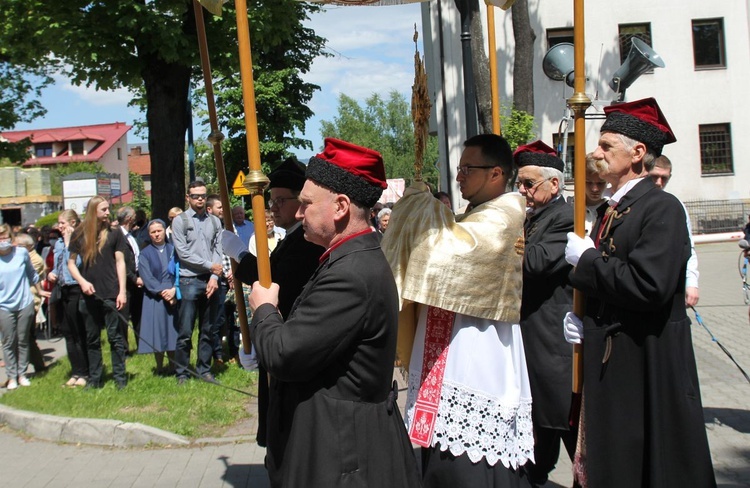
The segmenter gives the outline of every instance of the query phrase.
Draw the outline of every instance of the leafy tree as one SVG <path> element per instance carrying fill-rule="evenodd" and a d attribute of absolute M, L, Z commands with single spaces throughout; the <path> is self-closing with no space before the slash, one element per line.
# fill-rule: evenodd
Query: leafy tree
<path fill-rule="evenodd" d="M 136 209 L 144 209 L 149 215 L 151 211 L 151 200 L 145 190 L 143 179 L 140 174 L 130 171 L 129 172 L 129 178 L 130 186 L 133 196 L 131 206 Z"/>
<path fill-rule="evenodd" d="M 38 99 L 41 95 L 41 90 L 50 83 L 51 79 L 43 74 L 40 70 L 24 70 L 12 64 L 6 59 L 5 52 L 8 48 L 0 47 L 0 131 L 12 129 L 18 122 L 29 122 L 35 118 L 43 115 L 47 112 L 41 105 Z M 29 140 L 25 139 L 14 143 L 0 140 L 0 159 L 6 159 L 10 162 L 15 163 L 25 161 L 28 157 Z M 35 80 L 33 84 L 29 79 Z"/>
<path fill-rule="evenodd" d="M 365 102 L 365 106 L 360 106 L 358 102 L 345 94 L 340 94 L 338 102 L 338 114 L 333 121 L 321 121 L 321 136 L 341 139 L 376 150 L 383 155 L 387 178 L 404 178 L 409 185 L 414 176 L 414 139 L 410 105 L 402 95 L 395 90 L 390 92 L 388 99 L 383 99 L 377 94 L 371 95 Z M 435 164 L 438 158 L 438 145 L 436 136 L 429 137 L 424 159 L 423 179 L 436 189 L 439 177 Z"/>
<path fill-rule="evenodd" d="M 62 177 L 79 172 L 96 174 L 106 172 L 100 163 L 80 162 L 72 162 L 62 165 L 58 165 L 52 168 L 50 173 L 51 187 L 51 195 L 62 195 Z"/>
<path fill-rule="evenodd" d="M 68 76 L 76 84 L 108 89 L 126 87 L 134 92 L 134 104 L 145 108 L 149 147 L 152 163 L 152 183 L 159 191 L 153 195 L 154 215 L 165 216 L 170 208 L 184 202 L 184 155 L 189 83 L 201 79 L 193 5 L 191 0 L 128 1 L 110 0 L 72 0 L 61 2 L 42 0 L 5 0 L 0 12 L 0 46 L 6 46 L 8 58 L 14 65 L 28 67 L 42 64 Z M 322 49 L 324 40 L 300 23 L 320 7 L 292 0 L 256 0 L 248 9 L 258 94 L 264 94 L 264 83 L 283 83 L 288 90 L 276 90 L 277 95 L 266 104 L 258 103 L 258 120 L 268 121 L 268 125 L 259 127 L 261 141 L 287 144 L 291 142 L 278 135 L 292 133 L 310 114 L 304 110 L 288 118 L 283 113 L 287 108 L 303 106 L 316 86 L 303 83 L 298 76 L 308 70 L 312 60 Z M 208 43 L 214 77 L 239 86 L 235 77 L 239 67 L 234 9 L 229 2 L 221 19 L 205 12 Z M 218 93 L 217 105 L 222 112 L 237 114 L 243 110 L 235 105 L 237 99 Z"/>
<path fill-rule="evenodd" d="M 503 129 L 503 136 L 508 142 L 513 152 L 517 147 L 528 143 L 535 135 L 535 125 L 533 116 L 522 110 L 519 110 L 514 107 L 500 114 L 501 126 Z"/>

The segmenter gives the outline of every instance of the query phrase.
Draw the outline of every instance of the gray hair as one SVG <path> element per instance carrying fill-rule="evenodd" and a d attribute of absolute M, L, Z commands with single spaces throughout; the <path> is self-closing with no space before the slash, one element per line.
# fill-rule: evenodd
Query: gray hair
<path fill-rule="evenodd" d="M 17 233 L 13 239 L 13 242 L 17 245 L 23 246 L 27 248 L 34 247 L 35 245 L 34 239 L 30 235 L 26 233 Z"/>
<path fill-rule="evenodd" d="M 550 167 L 539 167 L 540 173 L 542 177 L 547 180 L 550 180 L 554 178 L 558 180 L 559 191 L 558 194 L 562 192 L 565 188 L 565 183 L 564 176 L 563 172 L 554 168 Z"/>
<path fill-rule="evenodd" d="M 644 144 L 646 148 L 646 153 L 643 157 L 641 161 L 644 164 L 646 168 L 653 167 L 653 163 L 657 155 L 653 151 L 648 145 Z M 626 149 L 631 150 L 638 143 L 643 141 L 638 141 L 623 134 L 618 133 L 614 133 L 620 138 L 621 142 L 625 145 Z"/>
<path fill-rule="evenodd" d="M 378 223 L 381 219 L 381 218 L 392 213 L 392 209 L 386 207 L 384 208 L 378 212 L 377 217 Z"/>
<path fill-rule="evenodd" d="M 121 226 L 125 221 L 135 217 L 135 211 L 132 207 L 128 206 L 124 206 L 117 210 L 116 219 Z"/>

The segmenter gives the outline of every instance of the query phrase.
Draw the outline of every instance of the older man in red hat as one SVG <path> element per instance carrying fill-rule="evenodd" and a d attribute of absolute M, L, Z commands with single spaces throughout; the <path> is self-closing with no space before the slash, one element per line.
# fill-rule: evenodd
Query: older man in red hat
<path fill-rule="evenodd" d="M 564 259 L 568 232 L 573 231 L 573 208 L 563 199 L 564 179 L 564 164 L 553 149 L 539 140 L 516 149 L 514 158 L 519 169 L 516 184 L 520 193 L 526 197 L 527 217 L 524 225 L 525 247 L 523 262 L 523 288 L 520 323 L 526 355 L 533 403 L 532 412 L 534 431 L 534 462 L 527 463 L 524 468 L 531 486 L 543 486 L 558 460 L 561 440 L 572 460 L 575 451 L 576 429 L 570 429 L 569 420 L 571 401 L 571 347 L 560 333 L 559 326 L 566 313 L 572 310 L 572 287 L 569 280 L 570 266 Z"/>
<path fill-rule="evenodd" d="M 398 297 L 395 282 L 380 246 L 379 235 L 370 227 L 369 210 L 387 187 L 383 160 L 378 152 L 343 141 L 327 138 L 323 152 L 310 159 L 306 173 L 307 179 L 299 195 L 300 206 L 295 216 L 301 221 L 305 239 L 327 249 L 320 258 L 320 263 L 286 318 L 282 318 L 277 307 L 279 288 L 275 283 L 268 290 L 255 281 L 249 301 L 254 313 L 251 329 L 259 361 L 271 377 L 266 464 L 273 487 L 341 487 L 345 486 L 392 487 L 419 486 L 416 462 L 396 401 L 395 383 L 391 387 L 397 339 Z"/>
<path fill-rule="evenodd" d="M 583 443 L 576 460 L 577 478 L 582 484 L 593 487 L 634 487 L 716 486 L 704 424 L 699 385 L 691 338 L 690 323 L 685 310 L 685 273 L 690 247 L 683 207 L 674 196 L 659 190 L 648 176 L 645 165 L 660 155 L 663 146 L 677 140 L 655 100 L 650 98 L 605 108 L 606 117 L 594 157 L 605 161 L 610 171 L 604 178 L 612 185 L 613 196 L 592 230 L 593 240 L 569 233 L 565 259 L 576 268 L 570 276 L 573 286 L 585 293 L 587 299 L 582 322 L 570 313 L 564 321 L 564 333 L 569 342 L 584 342 L 584 397 L 581 430 Z"/>

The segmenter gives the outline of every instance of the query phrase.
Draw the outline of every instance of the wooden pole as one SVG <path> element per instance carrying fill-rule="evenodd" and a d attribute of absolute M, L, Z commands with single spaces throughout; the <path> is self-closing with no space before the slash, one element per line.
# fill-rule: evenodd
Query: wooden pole
<path fill-rule="evenodd" d="M 261 170 L 259 140 L 257 128 L 257 120 L 249 27 L 246 0 L 235 0 L 240 67 L 245 118 L 249 171 L 243 184 L 250 192 L 254 220 L 257 256 L 258 275 L 260 284 L 265 287 L 270 287 L 271 283 L 270 261 L 268 243 L 265 228 L 265 206 L 264 191 L 269 181 Z"/>
<path fill-rule="evenodd" d="M 495 13 L 493 5 L 487 4 L 488 40 L 488 48 L 490 73 L 491 95 L 492 128 L 495 135 L 502 135 L 501 129 L 500 116 L 499 87 L 499 83 L 497 69 L 497 55 L 495 25 Z"/>
<path fill-rule="evenodd" d="M 228 191 L 228 186 L 221 147 L 221 142 L 225 136 L 218 130 L 218 122 L 215 104 L 210 63 L 208 52 L 206 32 L 202 6 L 197 0 L 193 0 L 193 4 L 196 21 L 197 34 L 208 109 L 211 129 L 208 139 L 212 144 L 219 187 L 220 197 L 224 211 L 223 216 L 225 229 L 230 231 L 234 230 L 231 214 Z M 239 318 L 241 335 L 243 339 L 243 348 L 248 355 L 251 351 L 251 345 L 244 298 L 241 284 L 235 284 L 234 289 L 237 313 Z M 236 263 L 232 260 L 232 274 L 236 272 Z"/>
<path fill-rule="evenodd" d="M 585 138 L 585 112 L 591 104 L 591 100 L 585 95 L 585 85 L 584 0 L 574 0 L 574 94 L 567 102 L 569 108 L 574 112 L 574 140 L 575 146 L 574 169 L 574 230 L 577 235 L 583 237 L 585 233 L 585 157 L 586 153 Z M 574 345 L 573 358 L 572 392 L 576 394 L 582 393 L 583 381 L 583 345 Z M 582 318 L 584 314 L 584 296 L 579 290 L 574 290 L 573 305 L 573 311 L 577 316 Z"/>

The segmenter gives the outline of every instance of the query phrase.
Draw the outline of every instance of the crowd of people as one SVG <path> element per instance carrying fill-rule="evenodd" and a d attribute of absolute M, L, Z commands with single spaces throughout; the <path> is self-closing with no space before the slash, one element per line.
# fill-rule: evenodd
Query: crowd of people
<path fill-rule="evenodd" d="M 168 222 L 147 219 L 129 207 L 120 208 L 113 228 L 107 200 L 93 197 L 81 222 L 73 210 L 60 213 L 47 279 L 58 291 L 61 325 L 72 367 L 68 386 L 102 387 L 101 327 L 106 329 L 116 387 L 126 387 L 127 319 L 137 332 L 139 353 L 154 354 L 158 374 L 173 375 L 181 385 L 193 375 L 215 382 L 212 366 L 223 362 L 221 336 L 229 338 L 231 354 L 247 369 L 259 369 L 257 444 L 267 448 L 266 465 L 272 486 L 469 487 L 543 486 L 558 460 L 561 444 L 573 463 L 576 487 L 715 486 L 686 308 L 699 300 L 697 265 L 687 212 L 677 198 L 664 191 L 673 167 L 661 150 L 677 140 L 655 100 L 647 99 L 607 107 L 597 148 L 586 157 L 586 233 L 574 234 L 573 204 L 564 198 L 564 162 L 541 140 L 512 149 L 503 137 L 487 133 L 466 139 L 456 172 L 459 191 L 469 206 L 454 213 L 450 196 L 416 180 L 394 206 L 378 203 L 387 185 L 382 157 L 376 151 L 330 137 L 306 167 L 291 157 L 269 174 L 269 200 L 263 229 L 254 229 L 240 206 L 230 209 L 235 231 L 223 230 L 221 201 L 200 180 L 188 184 L 186 210 L 171 209 Z M 40 288 L 45 258 L 35 255 L 33 240 L 18 236 L 15 249 L 7 225 L 0 228 L 0 316 L 9 389 L 30 384 L 26 372 L 35 306 L 32 288 L 40 299 L 51 295 Z M 246 353 L 230 324 L 226 297 L 233 286 L 244 286 L 250 314 L 251 353 Z M 256 231 L 267 239 L 273 283 L 268 288 L 258 283 Z M 571 396 L 572 344 L 585 345 L 583 396 Z M 394 366 L 400 367 L 408 380 L 405 416 L 398 410 Z M 199 329 L 194 375 L 189 363 L 195 324 Z M 584 295 L 583 313 L 573 311 L 573 289 Z M 412 444 L 422 447 L 418 464 Z"/>

